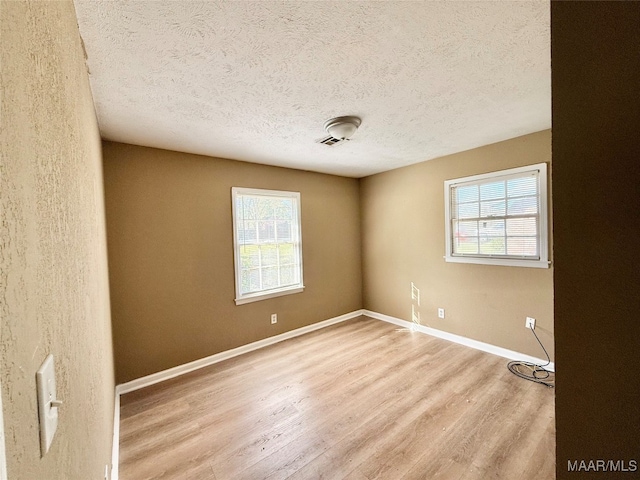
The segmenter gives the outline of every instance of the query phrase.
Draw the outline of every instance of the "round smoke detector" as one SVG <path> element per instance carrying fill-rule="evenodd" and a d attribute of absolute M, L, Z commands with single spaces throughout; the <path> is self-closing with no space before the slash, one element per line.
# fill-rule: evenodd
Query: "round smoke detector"
<path fill-rule="evenodd" d="M 361 119 L 359 117 L 351 116 L 342 116 L 340 117 L 336 117 L 326 121 L 324 125 L 325 130 L 334 138 L 340 140 L 348 140 L 357 130 L 361 123 Z"/>

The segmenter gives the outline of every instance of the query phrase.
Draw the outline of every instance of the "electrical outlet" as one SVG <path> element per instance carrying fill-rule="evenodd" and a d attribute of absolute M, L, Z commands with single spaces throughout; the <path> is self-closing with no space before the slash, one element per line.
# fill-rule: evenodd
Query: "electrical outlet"
<path fill-rule="evenodd" d="M 438 317 L 442 319 L 446 318 L 445 317 L 445 309 L 443 308 L 438 308 Z"/>
<path fill-rule="evenodd" d="M 271 324 L 276 324 L 278 320 L 277 319 L 277 314 L 271 314 Z"/>
<path fill-rule="evenodd" d="M 526 328 L 533 329 L 531 330 L 535 329 L 535 325 L 536 321 L 535 318 L 530 317 L 526 317 L 526 322 L 525 324 Z"/>

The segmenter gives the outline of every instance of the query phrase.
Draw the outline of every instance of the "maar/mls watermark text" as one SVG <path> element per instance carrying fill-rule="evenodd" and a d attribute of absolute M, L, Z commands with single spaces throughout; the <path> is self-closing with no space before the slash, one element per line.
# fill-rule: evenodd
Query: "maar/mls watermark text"
<path fill-rule="evenodd" d="M 627 461 L 623 460 L 609 460 L 600 459 L 596 460 L 568 460 L 568 472 L 636 472 L 638 469 L 637 460 L 631 460 Z"/>

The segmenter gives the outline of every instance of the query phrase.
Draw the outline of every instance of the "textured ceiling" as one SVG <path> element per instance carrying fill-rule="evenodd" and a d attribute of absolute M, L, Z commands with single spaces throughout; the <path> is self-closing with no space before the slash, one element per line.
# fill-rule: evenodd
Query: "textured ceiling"
<path fill-rule="evenodd" d="M 107 140 L 356 177 L 360 177 L 550 128 L 551 114 L 549 2 L 545 1 L 326 2 L 296 1 L 117 1 L 75 0 L 80 31 L 87 51 L 91 85 L 102 136 Z M 350 142 L 330 147 L 313 142 L 324 136 L 323 121 L 339 115 L 359 115 L 363 124 Z"/>

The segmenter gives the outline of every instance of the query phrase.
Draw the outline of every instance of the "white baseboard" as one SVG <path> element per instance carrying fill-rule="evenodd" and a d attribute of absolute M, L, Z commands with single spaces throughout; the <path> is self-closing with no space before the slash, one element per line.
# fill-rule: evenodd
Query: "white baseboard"
<path fill-rule="evenodd" d="M 512 360 L 517 360 L 539 364 L 545 364 L 546 360 L 538 358 L 501 347 L 479 341 L 418 324 L 383 314 L 366 310 L 362 310 L 362 314 L 367 316 L 403 327 L 415 331 L 433 336 L 489 353 Z M 548 370 L 555 371 L 554 361 L 544 367 Z"/>
<path fill-rule="evenodd" d="M 229 350 L 225 351 L 200 359 L 118 385 L 116 388 L 119 394 L 125 394 L 193 371 L 270 345 L 314 331 L 341 322 L 357 317 L 363 314 L 361 309 L 346 314 L 300 328 Z"/>
<path fill-rule="evenodd" d="M 156 373 L 122 384 L 116 385 L 115 390 L 113 439 L 112 450 L 112 463 L 110 480 L 118 480 L 119 472 L 119 431 L 120 409 L 120 396 L 127 393 L 164 381 L 219 362 L 292 338 L 363 315 L 363 309 L 349 313 L 287 332 L 226 351 Z"/>
<path fill-rule="evenodd" d="M 342 322 L 363 315 L 446 340 L 512 360 L 518 360 L 541 364 L 547 363 L 544 360 L 507 349 L 411 322 L 365 309 L 362 309 L 258 341 L 216 354 L 143 377 L 115 386 L 114 423 L 111 480 L 118 480 L 119 438 L 120 396 L 125 394 L 190 372 L 267 346 Z M 552 361 L 546 368 L 551 371 L 556 370 Z"/>

